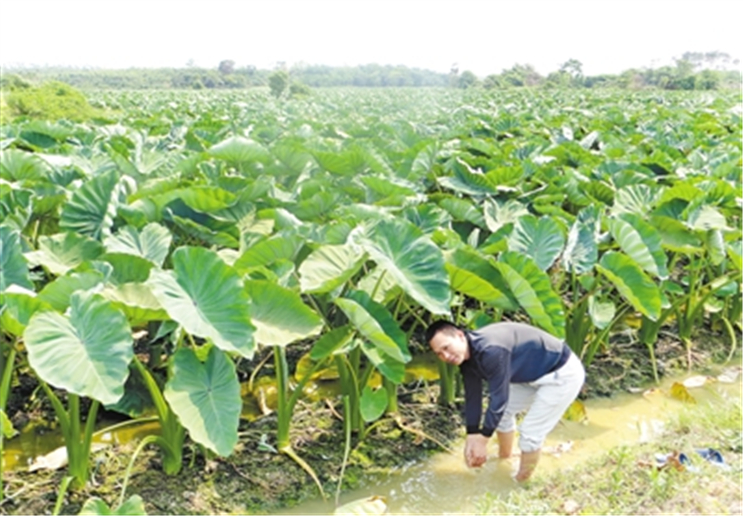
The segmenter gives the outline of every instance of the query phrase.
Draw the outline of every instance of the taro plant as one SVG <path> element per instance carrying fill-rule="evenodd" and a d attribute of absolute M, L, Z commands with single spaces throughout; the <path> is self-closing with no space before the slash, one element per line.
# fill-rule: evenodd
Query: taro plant
<path fill-rule="evenodd" d="M 36 373 L 44 390 L 52 404 L 64 435 L 69 464 L 69 472 L 73 479 L 73 487 L 82 487 L 88 480 L 91 443 L 97 413 L 100 403 L 115 404 L 124 394 L 124 383 L 129 373 L 128 367 L 133 357 L 133 342 L 130 327 L 124 315 L 96 293 L 79 291 L 71 294 L 69 316 L 55 311 L 39 311 L 31 317 L 23 335 L 28 354 L 29 363 Z M 81 411 L 81 396 L 92 400 L 85 420 Z M 67 409 L 58 395 L 50 385 L 66 391 Z"/>

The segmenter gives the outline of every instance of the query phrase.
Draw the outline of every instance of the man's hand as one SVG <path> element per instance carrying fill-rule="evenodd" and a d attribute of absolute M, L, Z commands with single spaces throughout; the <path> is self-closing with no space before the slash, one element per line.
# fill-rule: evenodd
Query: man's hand
<path fill-rule="evenodd" d="M 468 467 L 480 467 L 487 461 L 487 449 L 488 437 L 481 434 L 469 434 L 466 439 L 465 450 L 465 461 Z"/>

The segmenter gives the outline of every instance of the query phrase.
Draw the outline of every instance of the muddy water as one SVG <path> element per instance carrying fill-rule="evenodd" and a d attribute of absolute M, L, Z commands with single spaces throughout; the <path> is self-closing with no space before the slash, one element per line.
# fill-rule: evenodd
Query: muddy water
<path fill-rule="evenodd" d="M 341 505 L 360 499 L 373 496 L 382 496 L 386 500 L 388 513 L 395 514 L 474 514 L 477 510 L 478 500 L 488 493 L 503 495 L 519 487 L 511 477 L 518 465 L 518 457 L 502 460 L 497 458 L 497 444 L 491 443 L 489 460 L 481 469 L 467 469 L 462 458 L 463 440 L 453 446 L 457 453 L 441 453 L 429 459 L 402 469 L 377 485 L 343 494 L 340 499 Z M 614 447 L 657 439 L 662 432 L 665 421 L 682 410 L 685 403 L 671 397 L 670 390 L 673 380 L 667 380 L 658 389 L 636 394 L 620 394 L 611 398 L 588 400 L 585 404 L 587 419 L 582 422 L 562 421 L 548 437 L 536 475 L 570 467 L 600 454 Z M 721 396 L 741 401 L 741 384 L 737 380 L 733 383 L 711 382 L 687 390 L 698 403 L 714 403 Z M 318 500 L 299 505 L 282 514 L 328 514 L 334 511 L 335 503 Z"/>

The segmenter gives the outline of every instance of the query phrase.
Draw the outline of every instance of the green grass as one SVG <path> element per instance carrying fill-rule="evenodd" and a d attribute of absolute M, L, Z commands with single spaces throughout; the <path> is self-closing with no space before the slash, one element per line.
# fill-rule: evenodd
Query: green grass
<path fill-rule="evenodd" d="M 569 469 L 542 476 L 537 475 L 531 483 L 502 497 L 490 494 L 483 497 L 478 504 L 479 514 L 740 514 L 742 505 L 741 464 L 743 435 L 741 431 L 742 419 L 740 399 L 721 398 L 712 405 L 691 405 L 667 423 L 667 429 L 663 436 L 652 442 L 615 448 L 601 456 Z M 654 462 L 655 453 L 670 453 L 675 451 L 686 453 L 698 471 L 680 471 L 670 468 L 657 469 L 642 464 Z M 715 448 L 721 452 L 730 469 L 725 471 L 701 459 L 693 450 L 707 447 Z"/>

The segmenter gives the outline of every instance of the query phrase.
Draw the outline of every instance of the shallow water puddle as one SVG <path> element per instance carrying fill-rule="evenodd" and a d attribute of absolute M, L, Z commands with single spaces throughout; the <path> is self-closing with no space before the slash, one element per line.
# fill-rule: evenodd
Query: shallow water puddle
<path fill-rule="evenodd" d="M 469 469 L 463 464 L 463 440 L 453 445 L 457 453 L 442 453 L 398 471 L 375 486 L 371 486 L 341 495 L 340 505 L 367 497 L 384 496 L 388 514 L 472 514 L 476 512 L 478 500 L 486 494 L 505 495 L 519 485 L 510 477 L 518 465 L 518 457 L 502 460 L 497 458 L 497 444 L 491 441 L 489 462 L 481 469 Z M 610 398 L 588 400 L 585 404 L 588 419 L 582 422 L 562 421 L 548 437 L 536 475 L 543 474 L 571 466 L 604 453 L 613 447 L 656 439 L 663 432 L 664 422 L 688 404 L 670 396 L 673 385 L 682 380 L 667 380 L 658 388 L 636 394 L 623 393 Z M 701 385 L 691 381 L 687 391 L 699 403 L 713 403 L 721 396 L 741 400 L 741 382 L 708 381 Z M 334 503 L 315 500 L 281 512 L 279 514 L 333 514 Z"/>

